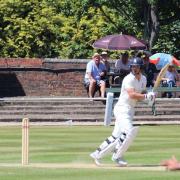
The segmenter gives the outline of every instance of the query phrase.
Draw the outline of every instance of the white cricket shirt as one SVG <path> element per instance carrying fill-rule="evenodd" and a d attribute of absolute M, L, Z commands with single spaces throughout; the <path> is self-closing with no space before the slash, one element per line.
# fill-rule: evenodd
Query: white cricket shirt
<path fill-rule="evenodd" d="M 134 108 L 134 107 L 136 104 L 137 100 L 133 99 L 130 98 L 127 92 L 127 89 L 131 88 L 135 89 L 136 92 L 140 93 L 144 90 L 146 89 L 146 85 L 147 81 L 145 76 L 143 75 L 142 74 L 140 80 L 137 80 L 133 74 L 131 73 L 127 75 L 123 80 L 122 84 L 121 91 L 118 101 L 116 105 L 121 106 L 129 106 L 129 108 Z"/>

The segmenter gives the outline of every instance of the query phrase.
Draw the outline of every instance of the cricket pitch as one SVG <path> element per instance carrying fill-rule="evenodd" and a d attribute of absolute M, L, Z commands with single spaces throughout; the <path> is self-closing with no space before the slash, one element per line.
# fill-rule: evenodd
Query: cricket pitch
<path fill-rule="evenodd" d="M 129 165 L 125 167 L 121 167 L 113 164 L 101 164 L 100 166 L 94 165 L 96 164 L 82 163 L 31 163 L 27 165 L 24 165 L 12 163 L 13 164 L 7 163 L 0 163 L 0 167 L 22 167 L 29 168 L 27 167 L 36 168 L 47 168 L 54 169 L 52 168 L 61 169 L 110 169 L 125 170 L 129 170 L 146 171 L 165 171 L 166 169 L 166 167 L 158 165 L 137 165 L 139 164 L 135 165 L 136 164 Z"/>

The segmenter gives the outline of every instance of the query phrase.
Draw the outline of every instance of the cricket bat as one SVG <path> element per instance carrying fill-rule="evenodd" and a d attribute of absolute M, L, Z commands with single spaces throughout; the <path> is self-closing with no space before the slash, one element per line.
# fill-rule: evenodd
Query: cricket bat
<path fill-rule="evenodd" d="M 160 84 L 162 79 L 164 76 L 170 64 L 169 63 L 167 64 L 162 68 L 157 77 L 152 91 L 155 92 L 156 92 L 156 91 Z M 154 103 L 152 106 L 152 111 L 154 115 L 156 115 L 155 102 Z"/>
<path fill-rule="evenodd" d="M 153 88 L 153 91 L 157 91 L 156 90 L 159 86 L 161 82 L 161 81 L 165 74 L 170 64 L 169 63 L 167 64 L 162 68 L 157 77 Z"/>

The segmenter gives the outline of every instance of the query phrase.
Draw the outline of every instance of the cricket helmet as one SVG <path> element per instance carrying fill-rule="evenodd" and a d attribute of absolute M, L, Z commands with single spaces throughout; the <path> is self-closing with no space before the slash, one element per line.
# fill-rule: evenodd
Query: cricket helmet
<path fill-rule="evenodd" d="M 136 57 L 132 59 L 130 63 L 130 67 L 132 67 L 134 65 L 141 66 L 139 67 L 143 68 L 144 64 L 143 60 L 141 58 L 137 57 Z"/>

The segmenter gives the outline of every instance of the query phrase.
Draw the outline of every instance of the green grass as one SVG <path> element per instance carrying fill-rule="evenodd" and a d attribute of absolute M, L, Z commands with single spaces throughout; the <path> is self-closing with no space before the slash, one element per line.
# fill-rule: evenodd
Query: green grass
<path fill-rule="evenodd" d="M 111 134 L 113 127 L 93 126 L 77 126 L 61 127 L 63 126 L 55 127 L 54 126 L 44 127 L 34 126 L 30 128 L 30 163 L 83 163 L 92 164 L 93 160 L 89 157 L 89 153 L 96 149 L 101 142 L 108 136 Z M 174 172 L 162 171 L 144 171 L 108 169 L 103 169 L 99 168 L 95 169 L 70 169 L 48 168 L 41 168 L 23 167 L 0 167 L 0 180 L 11 180 L 9 179 L 18 180 L 24 179 L 43 180 L 57 179 L 64 180 L 101 180 L 99 179 L 108 180 L 112 179 L 131 180 L 129 179 L 138 180 L 144 179 L 149 180 L 157 179 L 158 180 L 175 180 L 180 178 L 180 171 Z M 170 158 L 172 154 L 176 155 L 177 159 L 180 159 L 180 126 L 175 125 L 169 126 L 162 125 L 164 126 L 141 126 L 137 137 L 132 145 L 126 153 L 124 157 L 128 162 L 130 164 L 159 164 L 164 159 Z M 21 163 L 21 127 L 0 127 L 0 163 L 19 164 Z M 103 161 L 106 163 L 111 163 L 110 156 L 105 157 Z"/>

